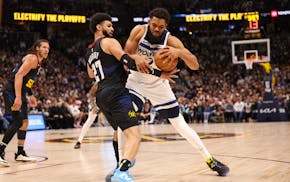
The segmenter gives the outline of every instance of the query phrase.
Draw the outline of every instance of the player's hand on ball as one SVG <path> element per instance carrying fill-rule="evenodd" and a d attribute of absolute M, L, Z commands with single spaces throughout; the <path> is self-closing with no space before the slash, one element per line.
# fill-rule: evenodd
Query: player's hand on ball
<path fill-rule="evenodd" d="M 150 68 L 151 68 L 149 64 L 150 60 L 149 58 L 144 56 L 140 56 L 138 55 L 135 59 L 136 66 L 138 71 L 144 73 L 148 73 L 150 72 Z"/>
<path fill-rule="evenodd" d="M 167 57 L 168 59 L 172 61 L 178 59 L 178 49 L 175 48 L 170 46 L 168 46 L 164 47 L 164 48 L 160 50 L 160 56 L 163 58 Z"/>
<path fill-rule="evenodd" d="M 169 80 L 170 83 L 174 83 L 176 82 L 172 79 L 177 78 L 179 77 L 175 74 L 178 73 L 180 70 L 176 68 L 171 71 L 167 72 L 165 72 L 163 71 L 160 77 L 160 78 Z"/>
<path fill-rule="evenodd" d="M 167 72 L 169 72 L 175 69 L 178 63 L 178 57 L 171 54 L 169 50 L 172 48 L 167 47 L 165 48 L 160 49 L 155 53 L 154 57 L 155 65 L 161 70 Z"/>

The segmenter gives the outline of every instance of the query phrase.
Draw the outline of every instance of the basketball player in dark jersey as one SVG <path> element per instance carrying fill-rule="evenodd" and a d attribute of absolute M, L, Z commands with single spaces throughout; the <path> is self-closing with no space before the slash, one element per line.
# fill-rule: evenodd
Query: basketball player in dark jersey
<path fill-rule="evenodd" d="M 5 153 L 5 149 L 8 144 L 11 140 L 17 131 L 18 143 L 18 151 L 15 155 L 15 161 L 31 161 L 36 160 L 27 156 L 24 150 L 24 143 L 26 135 L 26 131 L 28 126 L 28 115 L 27 100 L 26 96 L 30 95 L 29 99 L 28 99 L 31 106 L 36 106 L 36 98 L 32 94 L 31 88 L 34 84 L 37 78 L 41 63 L 48 57 L 50 47 L 48 41 L 44 39 L 40 39 L 35 42 L 29 51 L 27 55 L 23 57 L 20 64 L 13 70 L 11 75 L 5 84 L 3 93 L 5 104 L 5 114 L 10 114 L 12 117 L 12 122 L 8 128 L 0 144 L 0 165 L 9 166 L 8 162 L 4 159 Z"/>
<path fill-rule="evenodd" d="M 124 68 L 122 63 L 127 61 L 129 67 L 136 64 L 134 59 L 138 60 L 136 56 L 132 59 L 131 57 L 124 53 L 118 41 L 112 38 L 113 32 L 113 28 L 111 18 L 108 14 L 102 13 L 97 13 L 91 18 L 90 29 L 94 34 L 95 41 L 91 44 L 87 59 L 88 73 L 91 78 L 95 78 L 96 82 L 98 82 L 98 89 L 96 93 L 96 102 L 101 111 L 102 111 L 115 131 L 119 127 L 121 128 L 124 134 L 128 139 L 125 145 L 121 163 L 118 169 L 116 169 L 112 179 L 118 178 L 120 182 L 121 180 L 128 181 L 133 179 L 128 170 L 138 151 L 141 140 L 141 135 L 133 105 L 127 89 L 125 89 L 125 85 L 127 77 L 127 73 Z M 141 65 L 139 69 L 146 70 L 149 65 L 146 68 L 146 63 Z M 142 58 L 144 62 L 146 61 Z"/>
<path fill-rule="evenodd" d="M 123 151 L 123 155 L 119 167 L 115 170 L 111 180 L 114 181 L 134 181 L 128 170 L 138 151 L 141 140 L 141 135 L 133 103 L 128 91 L 125 87 L 125 85 L 127 78 L 127 72 L 124 67 L 144 73 L 147 73 L 167 79 L 176 78 L 176 75 L 166 74 L 151 68 L 149 64 L 150 60 L 142 56 L 125 54 L 120 44 L 116 39 L 112 38 L 113 32 L 114 31 L 110 15 L 103 13 L 97 13 L 91 17 L 90 29 L 94 35 L 94 42 L 90 45 L 87 57 L 87 70 L 90 77 L 95 79 L 98 84 L 98 89 L 96 93 L 96 102 L 101 112 L 103 112 L 109 122 L 115 131 L 119 127 L 120 127 L 127 139 Z"/>

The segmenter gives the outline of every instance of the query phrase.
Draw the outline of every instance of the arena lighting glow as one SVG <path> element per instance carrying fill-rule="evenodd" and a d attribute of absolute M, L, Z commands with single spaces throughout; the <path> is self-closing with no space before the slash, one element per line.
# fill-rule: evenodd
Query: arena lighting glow
<path fill-rule="evenodd" d="M 184 16 L 180 14 L 174 15 L 176 17 L 185 17 L 185 21 L 188 22 L 196 22 L 215 21 L 236 21 L 241 20 L 254 21 L 258 21 L 259 19 L 259 12 L 245 12 L 241 13 L 226 13 L 208 14 L 194 14 L 186 15 Z"/>
<path fill-rule="evenodd" d="M 270 14 L 271 18 L 277 18 L 278 16 L 278 11 L 276 10 L 271 10 L 271 13 Z"/>
<path fill-rule="evenodd" d="M 119 21 L 118 17 L 110 17 L 112 18 L 112 22 L 119 22 Z M 88 22 L 92 19 L 90 17 L 86 19 Z"/>
<path fill-rule="evenodd" d="M 149 21 L 149 17 L 143 17 L 145 18 L 141 17 L 133 17 L 133 22 L 143 22 L 147 23 Z"/>
<path fill-rule="evenodd" d="M 278 11 L 278 15 L 281 16 L 286 15 L 290 15 L 290 10 L 286 10 L 284 11 Z"/>
<path fill-rule="evenodd" d="M 112 22 L 118 22 L 119 21 L 118 17 L 112 17 Z"/>
<path fill-rule="evenodd" d="M 86 23 L 86 18 L 85 16 L 77 15 L 73 15 L 55 14 L 50 14 L 36 13 L 18 12 L 14 12 L 13 15 L 14 20 L 17 21 L 43 21 L 50 22 L 69 23 Z"/>
<path fill-rule="evenodd" d="M 277 10 L 271 10 L 270 14 L 271 18 L 277 18 L 279 16 L 285 16 L 290 15 L 290 10 L 279 11 Z"/>

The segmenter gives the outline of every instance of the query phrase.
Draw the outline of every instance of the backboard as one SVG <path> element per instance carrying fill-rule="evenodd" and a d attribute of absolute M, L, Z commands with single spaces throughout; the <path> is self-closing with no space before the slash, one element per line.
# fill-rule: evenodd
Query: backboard
<path fill-rule="evenodd" d="M 268 39 L 253 39 L 249 40 L 243 40 L 233 41 L 231 42 L 232 52 L 232 60 L 233 64 L 244 64 L 246 59 L 247 60 L 252 60 L 257 63 L 260 62 L 269 62 L 270 60 L 270 40 Z"/>

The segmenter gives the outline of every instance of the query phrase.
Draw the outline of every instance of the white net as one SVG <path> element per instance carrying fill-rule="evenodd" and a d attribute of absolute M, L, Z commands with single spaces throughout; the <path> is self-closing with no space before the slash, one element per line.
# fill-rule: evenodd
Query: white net
<path fill-rule="evenodd" d="M 252 59 L 246 59 L 244 62 L 247 70 L 249 70 L 253 69 L 253 64 L 254 60 Z"/>

